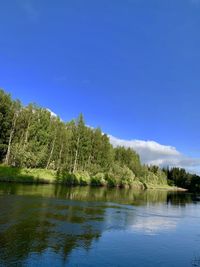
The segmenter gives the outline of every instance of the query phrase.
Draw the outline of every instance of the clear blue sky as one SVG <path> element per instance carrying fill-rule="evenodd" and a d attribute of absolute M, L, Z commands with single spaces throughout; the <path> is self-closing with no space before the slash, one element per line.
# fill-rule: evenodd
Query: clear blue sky
<path fill-rule="evenodd" d="M 34 102 L 49 108 L 65 120 L 76 117 L 80 112 L 84 114 L 88 125 L 101 127 L 103 131 L 123 139 L 131 139 L 154 140 L 160 143 L 174 146 L 180 151 L 190 156 L 200 157 L 200 1 L 196 0 L 122 0 L 101 0 L 97 1 L 91 0 L 8 0 L 0 2 L 0 86 L 17 98 L 21 99 L 23 103 Z"/>

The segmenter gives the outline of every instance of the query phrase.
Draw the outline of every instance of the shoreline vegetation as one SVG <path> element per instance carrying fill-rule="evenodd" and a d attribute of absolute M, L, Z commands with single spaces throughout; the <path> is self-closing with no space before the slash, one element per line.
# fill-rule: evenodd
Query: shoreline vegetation
<path fill-rule="evenodd" d="M 80 185 L 103 186 L 125 188 L 133 188 L 144 189 L 153 188 L 179 190 L 176 186 L 184 188 L 184 183 L 179 186 L 170 171 L 162 169 L 157 166 L 148 166 L 141 163 L 139 155 L 132 148 L 119 147 L 113 147 L 107 135 L 102 132 L 100 128 L 96 128 L 88 127 L 81 113 L 77 119 L 65 122 L 47 109 L 40 107 L 35 104 L 30 104 L 25 106 L 18 100 L 13 100 L 11 96 L 3 90 L 0 90 L 0 181 L 9 182 L 36 183 L 57 183 L 72 186 Z"/>
<path fill-rule="evenodd" d="M 88 127 L 81 113 L 77 119 L 65 122 L 45 108 L 40 107 L 35 104 L 30 104 L 25 106 L 18 100 L 13 100 L 9 94 L 0 89 L 0 161 L 1 165 L 0 172 L 1 181 L 42 182 L 55 182 L 70 185 L 87 185 L 117 187 L 136 187 L 145 189 L 150 186 L 168 187 L 166 174 L 158 166 L 146 166 L 141 163 L 139 155 L 133 149 L 122 147 L 113 147 L 107 135 L 102 132 L 100 128 L 94 128 Z"/>
<path fill-rule="evenodd" d="M 154 189 L 174 191 L 188 191 L 185 189 L 174 186 L 153 184 L 149 183 L 150 184 L 144 184 L 138 180 L 133 182 L 129 185 L 114 184 L 110 185 L 106 180 L 102 182 L 102 177 L 95 177 L 93 178 L 88 176 L 84 176 L 84 173 L 78 173 L 73 175 L 68 174 L 67 178 L 59 177 L 56 171 L 43 169 L 33 169 L 19 168 L 2 165 L 0 165 L 0 182 L 12 183 L 35 184 L 58 184 L 72 186 L 90 186 L 99 187 L 97 186 L 106 187 L 129 188 L 140 189 L 138 190 L 150 189 Z"/>

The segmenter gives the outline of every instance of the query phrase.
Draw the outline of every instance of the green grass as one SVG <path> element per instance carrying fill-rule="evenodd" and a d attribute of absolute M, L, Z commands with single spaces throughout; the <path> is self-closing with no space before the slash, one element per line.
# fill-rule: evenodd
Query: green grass
<path fill-rule="evenodd" d="M 172 187 L 166 184 L 160 184 L 153 181 L 150 184 L 150 178 L 148 182 L 147 181 L 143 182 L 136 179 L 127 183 L 121 184 L 117 184 L 115 180 L 106 179 L 102 173 L 98 174 L 94 177 L 90 177 L 88 173 L 84 172 L 81 172 L 73 174 L 69 174 L 67 173 L 60 176 L 57 175 L 56 171 L 43 169 L 35 169 L 19 168 L 2 165 L 0 165 L 0 182 L 8 182 L 31 183 L 58 183 L 68 185 L 85 185 L 98 186 L 119 187 L 139 189 L 153 189 L 172 190 L 176 190 L 176 187 Z"/>
<path fill-rule="evenodd" d="M 166 184 L 166 185 L 157 184 L 153 183 L 154 184 L 148 183 L 146 185 L 148 190 L 149 189 L 171 189 L 172 187 Z"/>
<path fill-rule="evenodd" d="M 3 165 L 0 165 L 0 181 L 5 182 L 13 182 L 32 183 L 52 183 L 56 181 L 56 172 L 51 170 L 39 169 L 33 169 L 19 168 L 11 167 Z"/>

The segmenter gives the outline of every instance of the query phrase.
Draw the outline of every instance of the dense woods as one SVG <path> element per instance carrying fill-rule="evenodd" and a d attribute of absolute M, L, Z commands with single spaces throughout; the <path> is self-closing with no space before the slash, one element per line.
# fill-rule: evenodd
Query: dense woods
<path fill-rule="evenodd" d="M 180 187 L 188 189 L 191 192 L 200 192 L 200 176 L 186 172 L 186 170 L 182 168 L 179 168 L 175 167 L 170 169 L 168 168 L 163 169 L 167 176 L 168 182 L 170 185 L 174 185 Z"/>
<path fill-rule="evenodd" d="M 129 186 L 135 183 L 145 186 L 150 184 L 167 185 L 166 174 L 160 169 L 156 167 L 148 167 L 141 164 L 138 154 L 130 148 L 119 147 L 115 148 L 110 144 L 108 136 L 102 132 L 100 128 L 94 129 L 86 126 L 82 113 L 77 119 L 65 123 L 58 117 L 54 116 L 46 109 L 33 104 L 24 107 L 19 100 L 12 100 L 11 96 L 4 91 L 0 89 L 0 162 L 5 165 L 20 168 L 41 169 L 52 170 L 56 173 L 57 181 L 73 185 L 79 184 L 84 185 L 90 184 L 94 185 Z"/>

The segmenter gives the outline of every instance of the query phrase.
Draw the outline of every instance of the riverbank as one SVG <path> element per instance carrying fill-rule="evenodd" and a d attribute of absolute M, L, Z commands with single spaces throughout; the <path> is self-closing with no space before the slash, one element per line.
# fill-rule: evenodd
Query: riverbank
<path fill-rule="evenodd" d="M 146 189 L 157 190 L 164 190 L 173 191 L 186 192 L 189 190 L 184 188 L 174 186 L 166 185 L 160 186 L 162 185 L 152 185 L 148 184 L 148 188 Z"/>
<path fill-rule="evenodd" d="M 70 186 L 74 186 L 79 185 L 84 186 L 88 185 L 93 186 L 102 186 L 119 187 L 118 185 L 110 184 L 106 180 L 101 177 L 93 177 L 85 176 L 80 174 L 67 174 L 64 176 L 59 176 L 57 172 L 53 170 L 43 169 L 37 169 L 19 168 L 2 165 L 0 165 L 0 182 L 18 183 L 41 184 L 62 184 Z M 186 191 L 185 189 L 167 185 L 142 183 L 141 181 L 136 180 L 130 184 L 125 184 L 120 187 L 129 187 L 139 189 L 154 189 L 161 190 L 182 191 Z"/>
<path fill-rule="evenodd" d="M 0 165 L 0 182 L 18 183 L 41 184 L 61 184 L 71 186 L 88 186 L 86 185 L 95 186 L 105 186 L 110 185 L 101 177 L 91 177 L 85 173 L 81 173 L 71 174 L 68 173 L 60 175 L 54 170 L 42 169 L 37 169 L 19 168 L 2 165 Z M 135 180 L 137 181 L 132 182 L 131 186 L 128 186 L 139 189 L 146 189 L 142 182 Z M 114 182 L 113 184 L 109 187 L 115 187 Z M 126 187 L 126 185 L 123 186 Z"/>
<path fill-rule="evenodd" d="M 52 170 L 40 169 L 35 169 L 21 168 L 11 167 L 3 165 L 0 165 L 0 182 L 10 182 L 29 183 L 45 183 L 43 184 L 55 183 L 56 181 L 56 172 Z"/>

